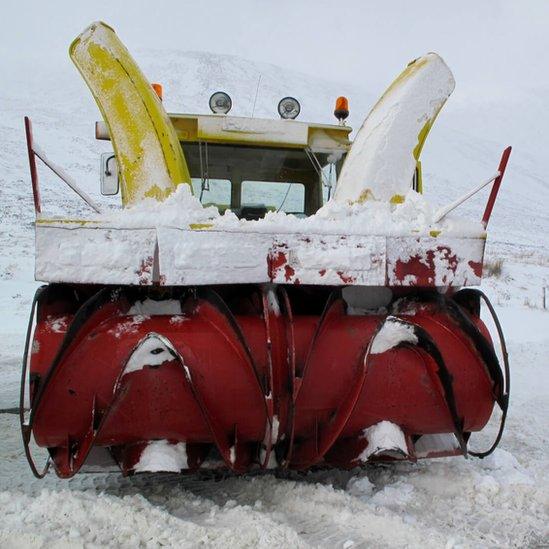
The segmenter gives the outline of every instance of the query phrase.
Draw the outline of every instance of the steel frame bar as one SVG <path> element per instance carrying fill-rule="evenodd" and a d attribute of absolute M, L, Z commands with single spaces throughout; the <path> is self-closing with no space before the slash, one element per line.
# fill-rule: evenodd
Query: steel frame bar
<path fill-rule="evenodd" d="M 512 150 L 512 146 L 508 146 L 503 152 L 500 161 L 498 169 L 499 175 L 495 180 L 490 194 L 487 203 L 482 219 L 482 223 L 486 229 L 490 218 L 505 172 L 508 161 Z"/>
<path fill-rule="evenodd" d="M 41 213 L 41 203 L 36 162 L 36 156 L 54 173 L 66 184 L 90 207 L 97 213 L 102 213 L 101 209 L 97 203 L 84 191 L 79 187 L 70 175 L 65 172 L 62 168 L 47 158 L 45 152 L 35 143 L 33 138 L 31 121 L 29 117 L 25 117 L 25 127 L 27 147 L 33 192 L 35 209 L 35 213 Z"/>
<path fill-rule="evenodd" d="M 41 213 L 41 201 L 38 175 L 34 151 L 33 147 L 34 145 L 32 127 L 31 119 L 25 115 L 24 119 L 26 139 L 27 148 L 33 195 L 35 211 L 36 215 Z"/>

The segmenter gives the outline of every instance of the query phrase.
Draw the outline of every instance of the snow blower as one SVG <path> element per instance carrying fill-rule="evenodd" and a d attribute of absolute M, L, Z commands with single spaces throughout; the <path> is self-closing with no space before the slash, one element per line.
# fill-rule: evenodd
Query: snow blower
<path fill-rule="evenodd" d="M 220 91 L 210 97 L 211 114 L 168 114 L 163 107 L 161 86 L 150 84 L 112 29 L 103 23 L 94 23 L 70 45 L 70 55 L 98 103 L 104 121 L 96 123 L 96 138 L 111 141 L 113 152 L 101 156 L 101 191 L 105 195 L 121 194 L 121 207 L 113 209 L 97 203 L 34 142 L 29 118 L 25 123 L 36 218 L 36 279 L 46 283 L 34 296 L 24 357 L 21 392 L 21 424 L 26 454 L 34 474 L 42 477 L 51 465 L 59 477 L 70 478 L 78 472 L 115 468 L 124 474 L 222 469 L 237 473 L 265 469 L 351 468 L 373 462 L 491 453 L 501 438 L 509 397 L 509 370 L 502 332 L 487 297 L 475 287 L 480 284 L 487 226 L 511 150 L 507 148 L 494 175 L 448 206 L 435 212 L 423 197 L 420 154 L 428 132 L 454 86 L 453 76 L 441 58 L 432 52 L 410 63 L 375 105 L 351 143 L 346 97 L 336 100 L 337 125 L 299 122 L 300 103 L 290 96 L 280 100 L 278 120 L 231 116 L 232 99 Z M 83 219 L 49 217 L 42 212 L 37 166 L 39 160 L 53 171 L 94 210 Z M 483 220 L 460 220 L 452 211 L 476 191 L 492 185 Z M 468 449 L 470 435 L 485 428 L 496 404 L 501 410 L 500 428 L 490 449 L 477 452 Z M 480 318 L 481 303 L 493 314 L 503 350 L 502 365 L 487 328 Z M 31 441 L 48 450 L 49 458 L 43 469 L 32 460 Z"/>

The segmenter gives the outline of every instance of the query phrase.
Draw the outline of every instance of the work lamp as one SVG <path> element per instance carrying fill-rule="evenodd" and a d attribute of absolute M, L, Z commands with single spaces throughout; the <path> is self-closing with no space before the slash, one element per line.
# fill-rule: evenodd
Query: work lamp
<path fill-rule="evenodd" d="M 231 110 L 232 106 L 232 101 L 228 94 L 224 92 L 219 91 L 212 94 L 209 100 L 209 105 L 212 112 L 218 114 L 227 114 Z"/>
<path fill-rule="evenodd" d="M 300 111 L 300 104 L 295 98 L 291 97 L 286 97 L 281 99 L 278 105 L 278 111 L 281 118 L 286 119 L 295 119 L 299 115 Z"/>

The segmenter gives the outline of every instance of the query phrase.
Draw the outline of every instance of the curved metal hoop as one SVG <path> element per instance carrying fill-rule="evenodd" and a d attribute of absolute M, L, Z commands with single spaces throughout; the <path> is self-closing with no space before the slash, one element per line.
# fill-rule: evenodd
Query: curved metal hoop
<path fill-rule="evenodd" d="M 39 471 L 33 458 L 30 448 L 30 439 L 32 435 L 32 423 L 25 424 L 25 414 L 24 405 L 27 382 L 27 376 L 29 360 L 29 353 L 30 343 L 33 333 L 33 328 L 37 305 L 39 300 L 49 286 L 42 286 L 36 290 L 33 300 L 28 325 L 23 357 L 20 391 L 19 410 L 19 420 L 25 455 L 32 472 L 35 477 L 41 479 L 47 474 L 51 464 L 51 455 L 47 458 L 46 462 L 41 471 Z"/>
<path fill-rule="evenodd" d="M 502 393 L 499 406 L 502 412 L 502 416 L 500 422 L 500 426 L 496 437 L 491 447 L 487 451 L 479 452 L 469 451 L 470 455 L 477 457 L 481 459 L 488 456 L 496 449 L 500 442 L 504 431 L 509 403 L 510 391 L 510 368 L 506 344 L 502 328 L 493 306 L 487 296 L 481 290 L 469 288 L 457 293 L 464 295 L 468 293 L 476 295 L 483 300 L 491 314 L 493 320 L 497 330 L 503 357 L 504 368 L 502 373 L 504 378 L 503 380 Z"/>

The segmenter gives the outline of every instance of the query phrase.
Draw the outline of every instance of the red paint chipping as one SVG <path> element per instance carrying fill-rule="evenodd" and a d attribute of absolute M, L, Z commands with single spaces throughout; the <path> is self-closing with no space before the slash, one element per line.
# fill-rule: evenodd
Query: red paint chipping
<path fill-rule="evenodd" d="M 327 272 L 326 269 L 323 269 L 319 270 L 320 277 L 321 275 L 322 277 L 325 276 L 326 272 Z"/>
<path fill-rule="evenodd" d="M 421 256 L 417 255 L 412 257 L 407 261 L 397 260 L 394 269 L 394 276 L 399 282 L 403 282 L 408 277 L 414 277 L 414 281 L 407 284 L 412 286 L 419 285 L 432 285 L 434 280 L 434 265 L 431 263 L 426 265 L 420 257 Z"/>
<path fill-rule="evenodd" d="M 267 257 L 268 267 L 268 272 L 270 280 L 273 281 L 282 275 L 282 269 L 285 281 L 290 282 L 295 274 L 295 269 L 288 264 L 287 253 L 282 251 L 271 251 Z M 284 244 L 283 247 L 287 248 Z"/>
<path fill-rule="evenodd" d="M 337 271 L 337 273 L 342 282 L 346 284 L 351 284 L 355 282 L 356 278 L 350 275 L 347 275 L 341 271 Z"/>
<path fill-rule="evenodd" d="M 451 255 L 453 251 L 449 247 L 443 246 L 439 246 L 435 249 L 440 253 L 442 259 L 447 262 L 449 269 L 455 274 L 458 264 L 458 260 L 456 254 Z M 434 254 L 431 252 L 427 252 L 432 254 L 430 257 L 434 257 Z"/>
<path fill-rule="evenodd" d="M 480 278 L 482 277 L 482 262 L 476 262 L 472 260 L 468 262 L 468 264 L 472 269 L 475 275 Z"/>
<path fill-rule="evenodd" d="M 146 258 L 141 260 L 141 263 L 138 269 L 135 271 L 138 276 L 139 274 L 139 285 L 147 285 L 150 281 L 153 268 L 154 259 L 151 255 Z"/>
<path fill-rule="evenodd" d="M 280 251 L 276 252 L 271 252 L 267 258 L 268 268 L 268 274 L 271 281 L 275 279 L 277 275 L 279 270 L 287 263 L 287 258 L 285 253 Z"/>
<path fill-rule="evenodd" d="M 284 267 L 285 275 L 285 279 L 286 281 L 290 281 L 295 274 L 295 269 L 293 269 L 290 265 L 286 264 Z M 297 278 L 295 282 L 295 283 L 299 283 Z"/>
<path fill-rule="evenodd" d="M 432 286 L 435 284 L 436 276 L 435 256 L 446 264 L 446 268 L 451 270 L 455 274 L 457 268 L 458 262 L 456 254 L 452 254 L 452 250 L 448 247 L 444 246 L 439 246 L 434 250 L 428 250 L 423 257 L 418 254 L 414 255 L 407 261 L 397 260 L 395 264 L 394 271 L 395 278 L 400 282 L 404 282 L 409 276 L 414 277 L 414 281 L 407 281 L 405 285 L 416 286 Z M 444 284 L 451 283 L 445 276 L 442 279 Z"/>

